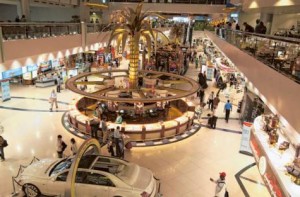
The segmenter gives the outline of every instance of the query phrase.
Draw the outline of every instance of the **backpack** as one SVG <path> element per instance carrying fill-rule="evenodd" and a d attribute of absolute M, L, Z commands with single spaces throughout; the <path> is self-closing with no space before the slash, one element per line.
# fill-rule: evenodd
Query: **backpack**
<path fill-rule="evenodd" d="M 67 144 L 63 141 L 62 142 L 62 152 L 67 148 Z"/>

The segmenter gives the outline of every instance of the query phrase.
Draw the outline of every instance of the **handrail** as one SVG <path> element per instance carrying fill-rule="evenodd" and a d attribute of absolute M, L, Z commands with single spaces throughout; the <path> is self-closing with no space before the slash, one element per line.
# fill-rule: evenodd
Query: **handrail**
<path fill-rule="evenodd" d="M 290 42 L 298 44 L 300 44 L 300 39 L 296 38 L 288 37 L 284 37 L 280 36 L 270 35 L 255 33 L 247 32 L 236 30 L 231 30 L 228 29 L 225 31 L 229 31 L 242 34 L 257 36 L 262 38 L 266 38 L 270 39 L 275 40 L 286 42 Z"/>
<path fill-rule="evenodd" d="M 295 38 L 291 38 L 276 36 L 254 33 L 240 31 L 236 31 L 222 28 L 216 31 L 217 35 L 225 40 L 229 43 L 237 47 L 255 58 L 283 75 L 299 84 L 300 84 L 300 66 L 298 62 L 300 57 L 300 39 Z"/>

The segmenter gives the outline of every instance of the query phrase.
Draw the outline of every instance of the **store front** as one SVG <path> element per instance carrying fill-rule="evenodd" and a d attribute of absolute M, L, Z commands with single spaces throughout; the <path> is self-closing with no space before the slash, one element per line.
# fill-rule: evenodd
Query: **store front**
<path fill-rule="evenodd" d="M 25 73 L 27 69 L 26 67 L 21 67 L 17 68 L 9 70 L 2 72 L 2 79 L 10 79 L 10 83 L 17 84 L 22 84 L 23 80 L 23 76 L 22 78 L 23 73 Z"/>
<path fill-rule="evenodd" d="M 26 66 L 27 70 L 23 75 L 23 84 L 26 85 L 31 85 L 35 84 L 35 79 L 36 81 L 38 74 L 37 76 L 38 66 L 37 64 L 32 64 L 34 65 L 28 65 Z"/>

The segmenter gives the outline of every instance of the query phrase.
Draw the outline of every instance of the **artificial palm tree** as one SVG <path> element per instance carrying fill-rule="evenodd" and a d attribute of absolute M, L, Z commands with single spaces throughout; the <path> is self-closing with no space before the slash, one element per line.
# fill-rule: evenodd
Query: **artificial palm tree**
<path fill-rule="evenodd" d="M 174 43 L 179 44 L 180 44 L 182 39 L 183 33 L 184 32 L 183 25 L 179 24 L 175 24 L 172 28 L 170 32 L 170 36 L 172 39 Z"/>
<path fill-rule="evenodd" d="M 122 50 L 124 50 L 126 42 L 129 38 L 130 57 L 129 74 L 129 82 L 130 88 L 136 88 L 138 79 L 138 71 L 139 49 L 139 41 L 141 37 L 145 37 L 147 49 L 150 56 L 151 52 L 151 39 L 154 39 L 156 42 L 157 34 L 160 33 L 167 39 L 161 31 L 152 29 L 150 22 L 146 19 L 151 15 L 155 15 L 160 17 L 162 17 L 154 13 L 146 11 L 147 12 L 142 12 L 142 4 L 138 4 L 135 10 L 131 8 L 128 8 L 122 11 L 121 12 L 121 16 L 125 18 L 125 22 L 120 24 L 116 24 L 112 31 L 110 38 L 109 43 L 114 39 L 118 40 L 117 41 L 117 50 L 119 47 L 120 43 L 122 43 Z"/>

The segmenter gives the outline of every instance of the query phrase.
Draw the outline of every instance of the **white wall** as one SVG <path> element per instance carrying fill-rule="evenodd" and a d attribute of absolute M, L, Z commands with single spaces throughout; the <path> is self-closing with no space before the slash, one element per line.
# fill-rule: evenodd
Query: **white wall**
<path fill-rule="evenodd" d="M 67 7 L 63 8 L 59 7 L 30 7 L 31 19 L 31 21 L 49 21 L 64 22 L 71 21 L 73 15 L 78 15 L 79 17 L 79 8 Z"/>
<path fill-rule="evenodd" d="M 9 20 L 11 21 L 15 21 L 15 19 L 18 14 L 17 9 L 17 5 L 7 4 L 0 4 L 0 21 L 5 21 L 5 22 Z"/>
<path fill-rule="evenodd" d="M 260 8 L 269 7 L 278 7 L 291 6 L 300 5 L 300 1 L 298 0 L 244 0 L 243 5 L 243 10 L 248 10 Z"/>
<path fill-rule="evenodd" d="M 256 19 L 260 19 L 260 13 L 249 13 L 241 12 L 239 16 L 239 20 L 238 22 L 241 28 L 244 29 L 243 23 L 246 22 L 253 27 L 257 26 L 256 25 Z"/>
<path fill-rule="evenodd" d="M 279 28 L 284 28 L 289 29 L 293 26 L 291 25 L 295 25 L 296 28 L 297 26 L 297 21 L 299 21 L 300 23 L 300 14 L 277 14 L 275 15 L 274 13 L 273 17 L 273 21 L 271 30 L 271 34 L 275 33 L 278 29 Z"/>

